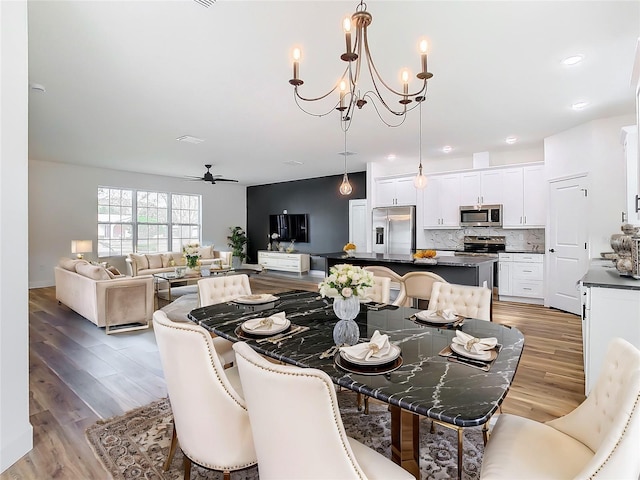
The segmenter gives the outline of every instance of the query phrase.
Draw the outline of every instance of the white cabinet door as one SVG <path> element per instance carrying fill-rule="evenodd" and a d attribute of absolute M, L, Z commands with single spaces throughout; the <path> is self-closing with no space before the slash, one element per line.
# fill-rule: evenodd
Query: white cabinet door
<path fill-rule="evenodd" d="M 375 202 L 376 206 L 390 206 L 394 205 L 395 199 L 395 179 L 385 179 L 376 181 L 376 191 Z"/>
<path fill-rule="evenodd" d="M 465 206 L 477 205 L 481 203 L 481 177 L 480 172 L 464 172 L 460 174 L 460 205 Z"/>
<path fill-rule="evenodd" d="M 500 260 L 498 264 L 498 289 L 499 295 L 504 295 L 508 296 L 512 295 L 511 265 L 511 261 L 506 261 Z"/>
<path fill-rule="evenodd" d="M 514 227 L 523 227 L 523 203 L 524 199 L 523 182 L 523 169 L 519 167 L 505 170 L 503 176 L 503 228 Z"/>
<path fill-rule="evenodd" d="M 440 228 L 441 215 L 440 196 L 440 180 L 438 176 L 433 176 L 428 178 L 427 185 L 423 191 L 423 228 Z"/>
<path fill-rule="evenodd" d="M 396 179 L 395 184 L 396 205 L 401 205 L 405 206 L 412 205 L 416 205 L 417 193 L 416 187 L 415 187 L 413 182 L 414 178 L 412 175 L 411 177 L 401 178 Z"/>
<path fill-rule="evenodd" d="M 481 172 L 481 204 L 503 204 L 503 187 L 504 183 L 503 178 L 503 169 L 498 170 L 489 170 Z"/>
<path fill-rule="evenodd" d="M 459 175 L 454 174 L 450 175 L 443 175 L 439 177 L 440 205 L 441 226 L 458 228 L 460 219 L 459 208 L 461 204 L 460 195 L 461 190 L 460 185 L 461 180 Z"/>
<path fill-rule="evenodd" d="M 528 228 L 543 228 L 546 224 L 547 211 L 546 206 L 547 192 L 543 166 L 523 167 L 523 189 L 524 193 L 523 200 L 523 211 L 524 225 Z"/>

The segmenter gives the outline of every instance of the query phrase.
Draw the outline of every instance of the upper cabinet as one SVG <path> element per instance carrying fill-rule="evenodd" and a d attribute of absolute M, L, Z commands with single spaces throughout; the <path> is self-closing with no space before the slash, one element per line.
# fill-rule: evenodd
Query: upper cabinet
<path fill-rule="evenodd" d="M 547 196 L 543 165 L 532 165 L 533 166 L 507 168 L 503 170 L 503 228 L 544 228 L 546 221 L 546 200 Z"/>
<path fill-rule="evenodd" d="M 622 128 L 622 136 L 621 140 L 625 151 L 626 177 L 626 216 L 623 212 L 622 222 L 636 223 L 640 222 L 639 204 L 640 200 L 638 197 L 639 191 L 638 144 L 638 127 L 635 125 Z"/>
<path fill-rule="evenodd" d="M 376 207 L 407 205 L 416 205 L 417 196 L 415 187 L 413 183 L 413 176 L 405 177 L 378 179 L 376 181 L 375 204 Z"/>
<path fill-rule="evenodd" d="M 428 183 L 424 190 L 422 212 L 423 210 L 423 228 L 435 229 L 440 228 L 459 228 L 460 189 L 460 174 L 447 174 L 428 176 Z"/>
<path fill-rule="evenodd" d="M 496 169 L 491 170 L 473 171 L 460 173 L 460 187 L 461 191 L 460 198 L 461 205 L 465 206 L 482 204 L 486 205 L 491 204 L 503 204 L 503 169 Z"/>

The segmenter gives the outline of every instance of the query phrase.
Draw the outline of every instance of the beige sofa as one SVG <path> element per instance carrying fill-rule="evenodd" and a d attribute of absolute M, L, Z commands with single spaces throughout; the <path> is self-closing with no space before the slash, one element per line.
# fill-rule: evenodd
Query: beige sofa
<path fill-rule="evenodd" d="M 141 275 L 147 275 L 166 272 L 172 272 L 176 266 L 186 266 L 186 259 L 182 253 L 174 252 L 167 252 L 165 253 L 143 254 L 130 253 L 126 260 L 129 275 L 133 277 Z M 232 252 L 214 250 L 214 246 L 203 246 L 198 249 L 200 256 L 200 264 L 203 266 L 209 266 L 213 268 L 218 265 L 222 268 L 229 268 L 231 264 Z"/>
<path fill-rule="evenodd" d="M 98 265 L 93 265 L 86 261 L 62 258 L 55 270 L 56 299 L 100 327 L 105 327 L 106 333 L 144 328 L 148 328 L 151 323 L 154 306 L 153 276 L 141 276 L 134 278 L 116 274 Z"/>

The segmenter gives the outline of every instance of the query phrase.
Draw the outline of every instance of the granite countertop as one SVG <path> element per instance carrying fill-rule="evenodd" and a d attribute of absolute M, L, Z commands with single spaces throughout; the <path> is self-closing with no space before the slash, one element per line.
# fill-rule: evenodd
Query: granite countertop
<path fill-rule="evenodd" d="M 640 290 L 640 279 L 636 279 L 630 276 L 621 275 L 611 263 L 611 261 L 601 262 L 603 261 L 592 261 L 589 269 L 581 281 L 584 286 L 621 289 Z"/>
<path fill-rule="evenodd" d="M 379 256 L 374 253 L 362 253 L 356 252 L 353 257 L 347 256 L 344 252 L 338 253 L 323 254 L 322 256 L 326 258 L 339 259 L 347 261 L 351 258 L 361 261 L 376 263 L 399 263 L 404 264 L 427 265 L 429 264 L 414 263 L 412 255 L 395 255 Z M 498 258 L 493 257 L 477 256 L 452 255 L 450 256 L 441 256 L 437 257 L 437 265 L 451 266 L 474 267 L 483 264 L 498 262 Z"/>

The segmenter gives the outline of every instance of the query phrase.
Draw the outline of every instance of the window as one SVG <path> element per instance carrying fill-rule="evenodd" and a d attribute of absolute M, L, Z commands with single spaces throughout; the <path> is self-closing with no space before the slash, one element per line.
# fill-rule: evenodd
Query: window
<path fill-rule="evenodd" d="M 179 252 L 186 243 L 200 241 L 201 227 L 201 195 L 175 194 L 106 187 L 98 187 L 98 257 L 122 256 L 134 251 L 144 253 L 171 251 Z"/>

